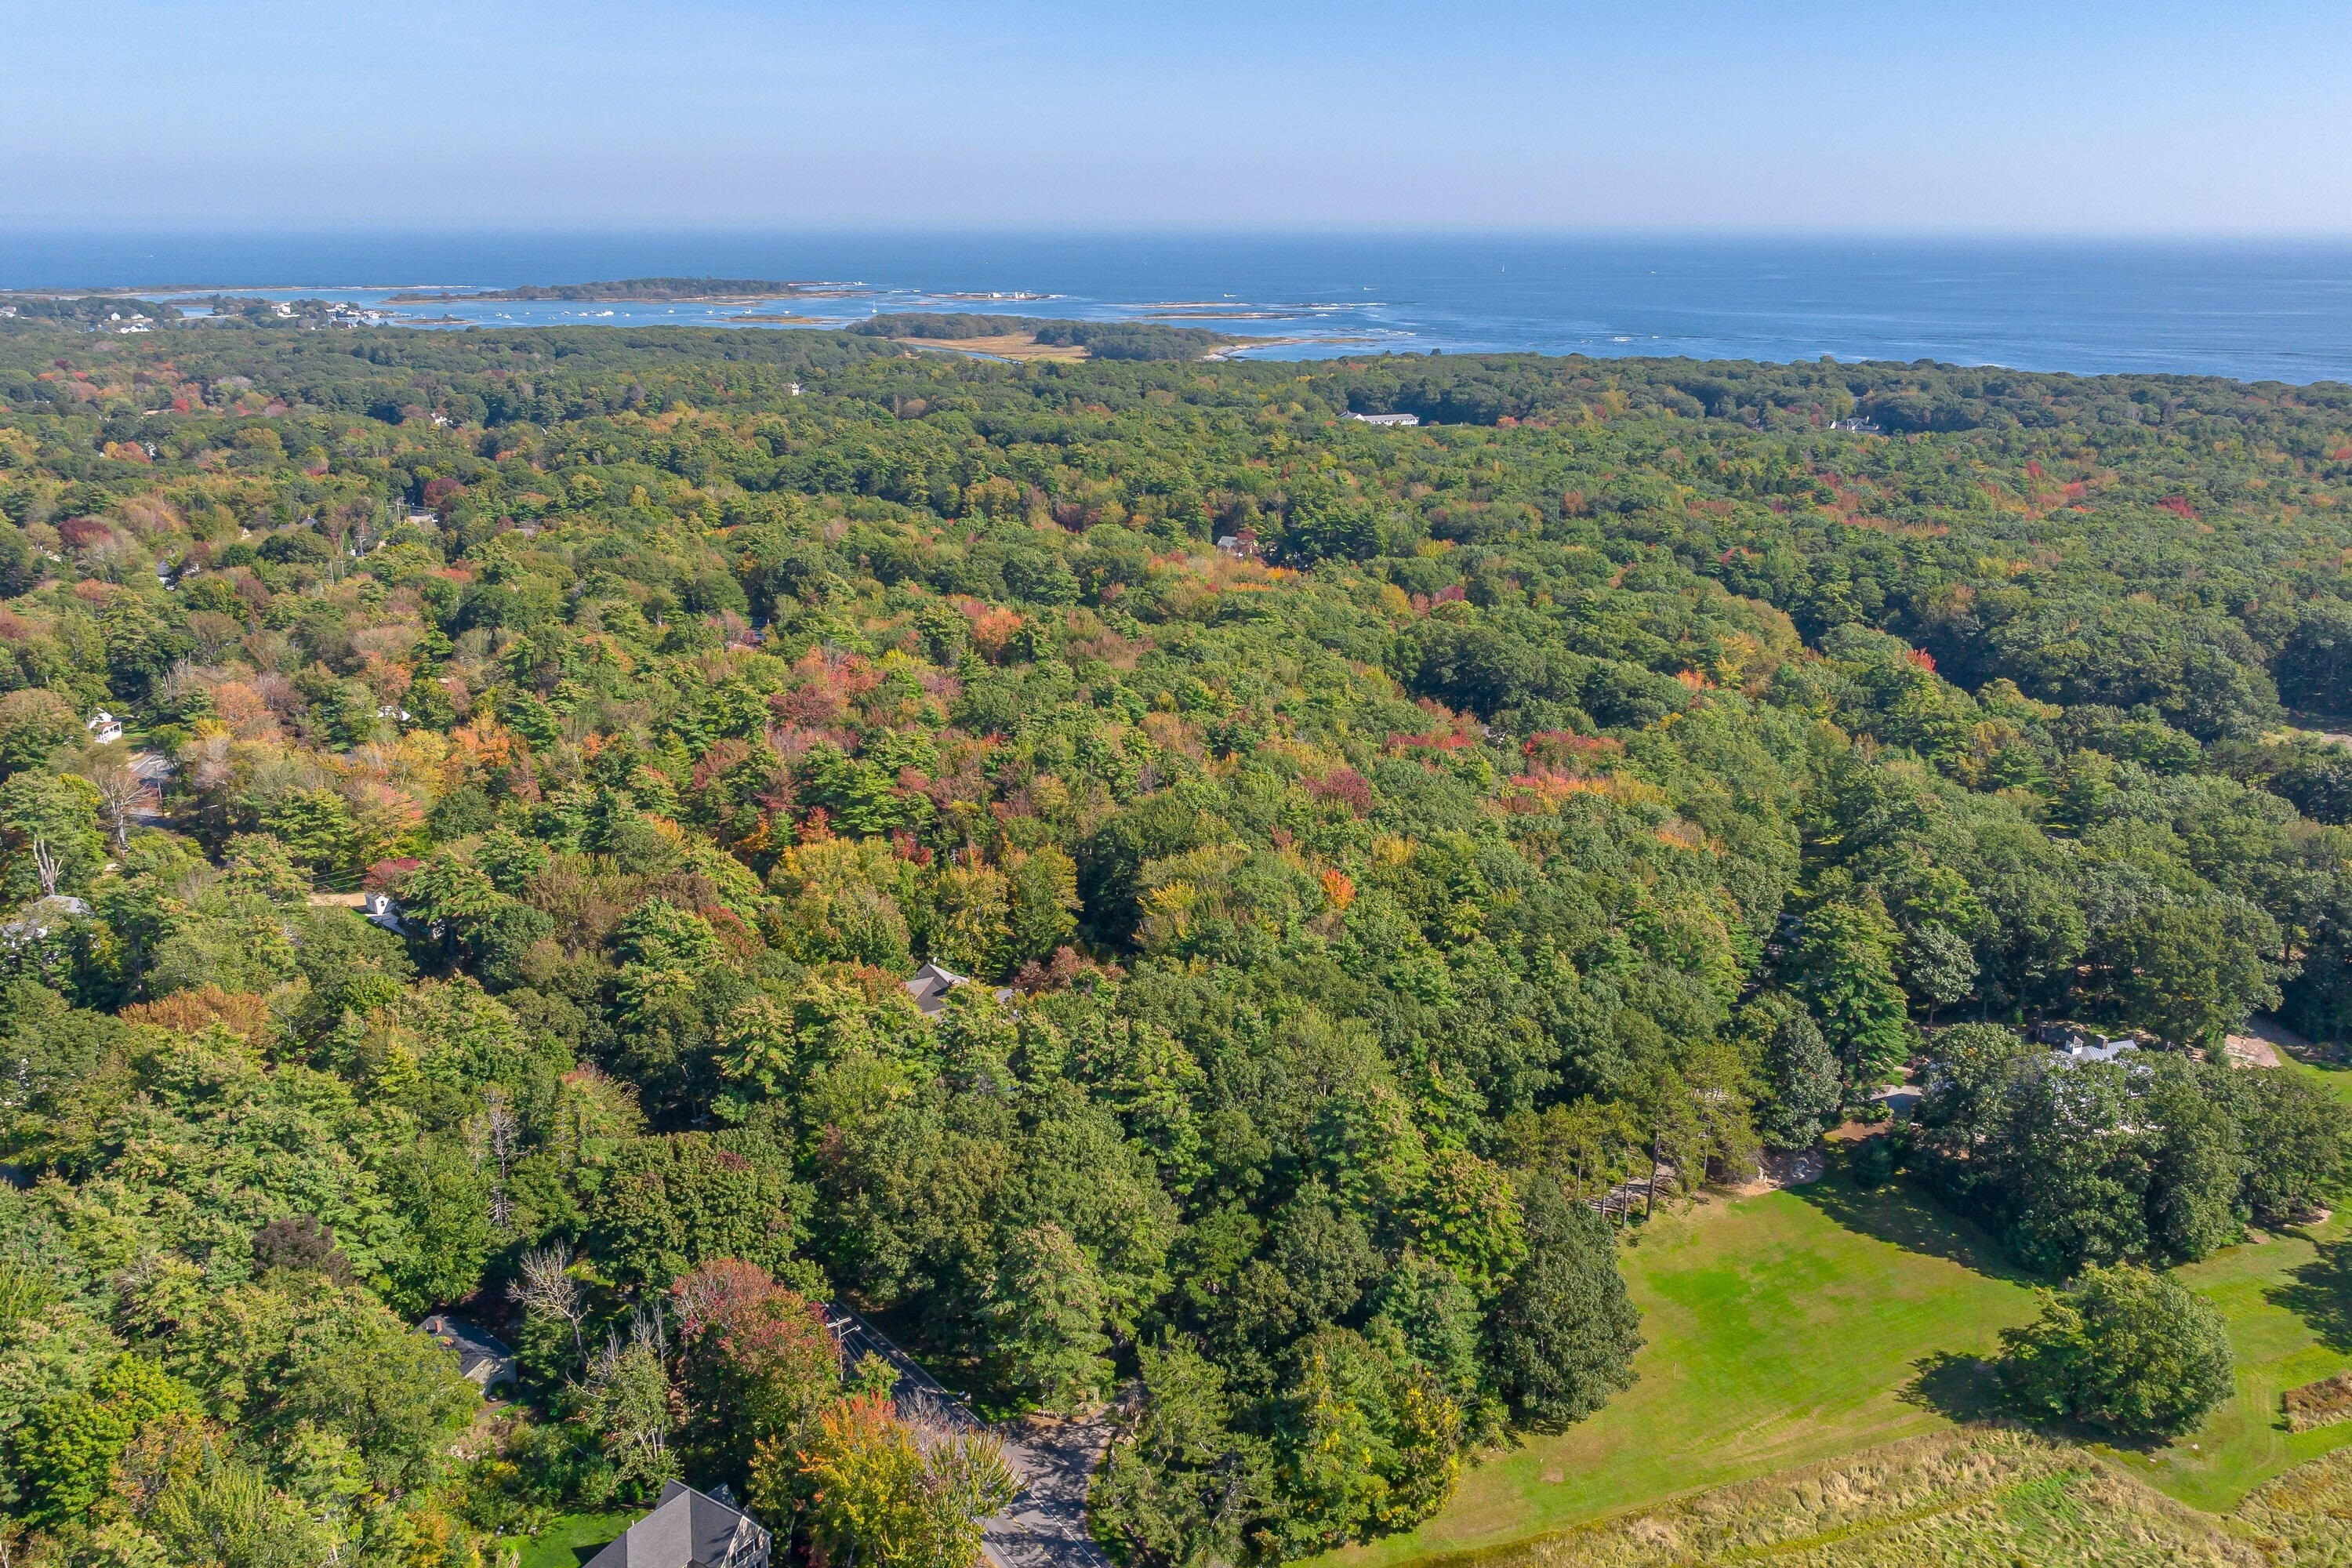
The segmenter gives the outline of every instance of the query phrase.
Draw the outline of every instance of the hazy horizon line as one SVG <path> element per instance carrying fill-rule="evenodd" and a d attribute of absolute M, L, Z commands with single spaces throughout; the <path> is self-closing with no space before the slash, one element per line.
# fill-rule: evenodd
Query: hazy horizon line
<path fill-rule="evenodd" d="M 16 239 L 37 237 L 229 239 L 250 237 L 499 237 L 803 239 L 955 237 L 1134 240 L 1359 240 L 1781 242 L 2138 244 L 2352 244 L 2352 228 L 2173 229 L 1814 226 L 1807 227 L 1404 225 L 1300 226 L 1122 226 L 1002 224 L 646 225 L 548 223 L 310 224 L 255 220 L 197 225 L 1 218 L 0 252 Z"/>

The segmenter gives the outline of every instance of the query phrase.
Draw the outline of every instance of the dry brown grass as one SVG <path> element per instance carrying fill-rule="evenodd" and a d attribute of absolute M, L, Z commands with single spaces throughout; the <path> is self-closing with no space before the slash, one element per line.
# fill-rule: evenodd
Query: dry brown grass
<path fill-rule="evenodd" d="M 2352 1419 L 2352 1371 L 2289 1389 L 2282 1397 L 2283 1407 L 2289 1430 L 2298 1432 Z"/>
<path fill-rule="evenodd" d="M 2272 1563 L 2296 1568 L 2352 1568 L 2352 1449 L 2342 1449 L 2286 1472 L 2249 1495 L 2232 1517 Z"/>
<path fill-rule="evenodd" d="M 1786 1472 L 1507 1547 L 1439 1560 L 1449 1568 L 1636 1568 L 1767 1562 L 1796 1568 L 2009 1568 L 2022 1563 L 2043 1568 L 2252 1567 L 2280 1560 L 2221 1521 L 2165 1498 L 2080 1449 L 2007 1429 L 1973 1428 L 1930 1435 L 1824 1464 Z M 2315 1518 L 2299 1493 L 2272 1510 L 2315 1543 L 2326 1538 L 2333 1517 Z M 2336 1564 L 2344 1558 L 2305 1555 L 2288 1561 Z M 2350 1476 L 2330 1482 L 2338 1490 L 2352 1486 Z"/>
<path fill-rule="evenodd" d="M 268 1001 L 257 994 L 227 992 L 209 984 L 198 989 L 174 993 L 158 1000 L 124 1006 L 120 1015 L 125 1021 L 149 1025 L 182 1034 L 196 1035 L 216 1022 L 257 1047 L 267 1044 L 272 1033 L 272 1019 Z"/>

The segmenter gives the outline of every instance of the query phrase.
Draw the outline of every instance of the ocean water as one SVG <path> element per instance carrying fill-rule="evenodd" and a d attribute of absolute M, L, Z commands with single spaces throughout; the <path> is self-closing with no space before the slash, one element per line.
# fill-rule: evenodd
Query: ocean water
<path fill-rule="evenodd" d="M 840 325 L 878 311 L 939 310 L 1194 323 L 1263 340 L 1246 357 L 1304 358 L 1364 353 L 1527 352 L 1764 360 L 1917 360 L 2079 373 L 2161 372 L 2289 382 L 2352 381 L 2352 244 L 2206 244 L 1639 238 L 756 234 L 96 234 L 0 232 L 0 288 L 216 288 L 279 298 L 322 297 L 375 308 L 411 326 L 718 325 L 788 330 Z M 683 275 L 785 279 L 823 286 L 760 305 L 552 302 L 390 303 L 395 292 Z"/>

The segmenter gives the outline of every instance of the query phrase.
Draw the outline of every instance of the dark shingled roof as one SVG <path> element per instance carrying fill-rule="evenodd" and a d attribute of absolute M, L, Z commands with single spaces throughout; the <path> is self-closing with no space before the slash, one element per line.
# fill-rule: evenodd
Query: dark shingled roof
<path fill-rule="evenodd" d="M 666 1487 L 656 1507 L 592 1559 L 586 1568 L 768 1568 L 772 1545 L 770 1532 L 740 1510 L 674 1480 Z"/>

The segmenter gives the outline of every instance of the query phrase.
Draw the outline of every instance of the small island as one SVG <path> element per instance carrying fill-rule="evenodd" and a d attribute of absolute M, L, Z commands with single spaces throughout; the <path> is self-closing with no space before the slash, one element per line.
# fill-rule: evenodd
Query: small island
<path fill-rule="evenodd" d="M 572 284 L 528 285 L 501 289 L 464 291 L 447 289 L 405 292 L 390 296 L 390 303 L 415 303 L 530 301 L 657 302 L 707 302 L 750 301 L 806 293 L 827 286 L 805 281 L 690 278 L 646 278 Z"/>
<path fill-rule="evenodd" d="M 1205 329 L 1144 322 L 1061 321 L 1014 315 L 913 312 L 878 314 L 845 329 L 852 334 L 884 337 L 917 347 L 1017 360 L 1202 360 L 1272 341 L 1238 337 Z"/>

